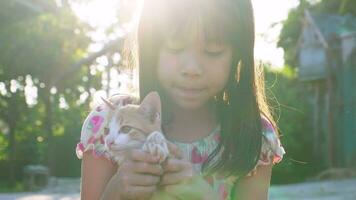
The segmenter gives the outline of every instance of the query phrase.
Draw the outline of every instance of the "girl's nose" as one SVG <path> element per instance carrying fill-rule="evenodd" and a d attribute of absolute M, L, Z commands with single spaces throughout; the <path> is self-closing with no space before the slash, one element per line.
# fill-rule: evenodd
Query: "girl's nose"
<path fill-rule="evenodd" d="M 186 53 L 188 54 L 183 55 L 183 60 L 181 70 L 181 75 L 192 78 L 201 76 L 203 72 L 203 70 L 198 58 L 195 54 L 189 53 L 190 54 Z"/>

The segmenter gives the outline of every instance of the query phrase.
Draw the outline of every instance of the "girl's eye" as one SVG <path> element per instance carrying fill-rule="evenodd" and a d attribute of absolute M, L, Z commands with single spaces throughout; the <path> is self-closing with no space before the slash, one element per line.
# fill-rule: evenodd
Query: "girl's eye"
<path fill-rule="evenodd" d="M 181 53 L 184 49 L 185 48 L 173 48 L 167 47 L 168 52 L 175 54 L 177 54 Z"/>
<path fill-rule="evenodd" d="M 205 50 L 204 53 L 209 56 L 212 57 L 217 57 L 221 55 L 224 51 L 223 50 L 219 51 L 211 51 Z"/>
<path fill-rule="evenodd" d="M 224 53 L 225 48 L 224 45 L 223 45 L 219 43 L 213 42 L 211 42 L 207 44 L 204 50 L 204 53 L 209 56 L 211 57 L 215 57 L 219 56 L 223 53 Z"/>
<path fill-rule="evenodd" d="M 180 53 L 184 50 L 185 46 L 185 43 L 180 40 L 175 40 L 171 39 L 167 41 L 166 42 L 165 46 L 168 52 L 176 54 Z"/>
<path fill-rule="evenodd" d="M 120 133 L 128 134 L 126 133 L 129 133 L 131 131 L 132 127 L 127 126 L 123 126 L 122 128 L 121 126 Z"/>

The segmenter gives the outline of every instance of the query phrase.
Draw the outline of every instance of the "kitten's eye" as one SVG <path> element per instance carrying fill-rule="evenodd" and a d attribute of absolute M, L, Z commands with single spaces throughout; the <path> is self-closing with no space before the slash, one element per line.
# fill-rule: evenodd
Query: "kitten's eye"
<path fill-rule="evenodd" d="M 123 126 L 122 128 L 121 126 L 120 133 L 125 133 L 126 134 L 130 132 L 132 128 L 133 127 L 127 126 Z"/>

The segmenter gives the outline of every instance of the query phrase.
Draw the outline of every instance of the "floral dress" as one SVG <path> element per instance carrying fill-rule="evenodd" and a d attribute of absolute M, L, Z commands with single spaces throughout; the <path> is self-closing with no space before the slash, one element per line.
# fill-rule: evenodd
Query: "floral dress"
<path fill-rule="evenodd" d="M 82 158 L 83 152 L 90 150 L 95 157 L 104 157 L 111 160 L 110 154 L 106 150 L 104 144 L 104 138 L 105 127 L 107 127 L 108 121 L 106 118 L 107 114 L 109 108 L 105 105 L 98 105 L 87 117 L 82 127 L 80 142 L 77 144 L 76 151 L 78 158 Z M 202 165 L 206 160 L 209 154 L 213 151 L 220 141 L 220 127 L 218 126 L 207 136 L 201 139 L 191 143 L 174 142 L 183 152 L 184 157 L 190 161 L 196 171 L 201 172 Z M 274 129 L 270 122 L 266 118 L 262 116 L 262 122 L 263 132 L 261 154 L 258 162 L 254 169 L 249 172 L 247 176 L 252 176 L 256 173 L 258 165 L 268 165 L 272 163 L 275 164 L 281 161 L 285 152 L 283 147 L 282 147 Z M 212 186 L 213 190 L 219 194 L 220 200 L 227 200 L 231 199 L 231 193 L 236 178 L 232 177 L 228 178 L 219 178 L 213 175 L 209 179 L 208 183 Z"/>

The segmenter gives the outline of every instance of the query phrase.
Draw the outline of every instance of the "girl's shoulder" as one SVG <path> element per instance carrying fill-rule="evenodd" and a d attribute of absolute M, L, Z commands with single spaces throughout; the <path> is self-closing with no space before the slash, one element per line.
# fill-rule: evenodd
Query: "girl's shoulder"
<path fill-rule="evenodd" d="M 107 158 L 110 158 L 108 153 L 106 153 L 105 146 L 104 138 L 105 134 L 105 125 L 108 121 L 107 117 L 110 110 L 108 106 L 103 103 L 102 104 L 95 106 L 95 108 L 90 111 L 83 123 L 80 136 L 80 140 L 76 147 L 76 151 L 77 157 L 81 159 L 83 155 L 83 153 L 90 150 L 95 157 L 99 157 L 103 156 Z"/>
<path fill-rule="evenodd" d="M 275 164 L 279 163 L 282 159 L 284 154 L 286 153 L 281 143 L 275 127 L 273 125 L 268 118 L 263 115 L 261 115 L 262 131 L 262 144 L 260 157 L 258 162 L 256 166 L 247 176 L 251 176 L 255 174 L 257 171 L 257 167 L 260 165 L 266 165 Z"/>

